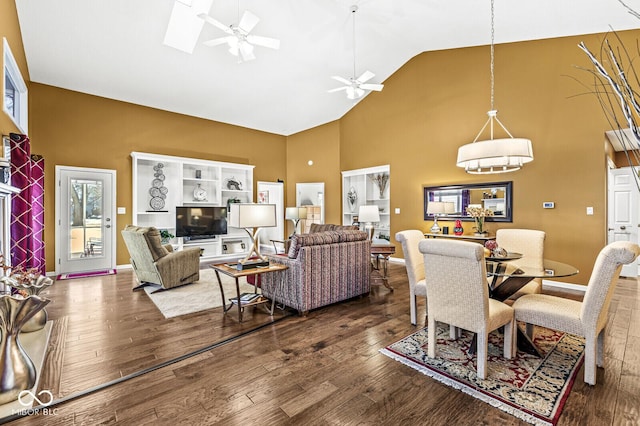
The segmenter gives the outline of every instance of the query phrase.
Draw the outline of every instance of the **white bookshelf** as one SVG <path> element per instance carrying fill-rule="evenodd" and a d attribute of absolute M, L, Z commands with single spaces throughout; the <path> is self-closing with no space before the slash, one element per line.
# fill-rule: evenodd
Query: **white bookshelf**
<path fill-rule="evenodd" d="M 379 238 L 382 236 L 390 237 L 390 178 L 387 183 L 385 188 L 381 195 L 379 187 L 372 178 L 382 174 L 386 174 L 390 177 L 390 165 L 383 165 L 374 167 L 346 171 L 342 171 L 342 225 L 351 225 L 357 217 L 360 205 L 374 205 L 378 207 L 379 211 L 380 219 L 379 223 L 374 224 L 374 238 Z M 357 197 L 354 203 L 350 203 L 348 195 L 350 191 L 356 193 Z M 361 229 L 363 229 L 364 224 L 361 224 Z"/>
<path fill-rule="evenodd" d="M 132 223 L 139 226 L 154 226 L 160 229 L 165 229 L 175 235 L 176 232 L 176 206 L 218 206 L 227 207 L 227 202 L 231 199 L 243 203 L 253 202 L 253 165 L 163 155 L 132 151 L 133 183 Z M 203 250 L 202 260 L 237 258 L 246 255 L 250 247 L 250 238 L 244 230 L 228 227 L 228 233 L 207 239 L 186 241 L 184 238 L 175 238 L 171 242 L 177 250 L 184 247 L 199 247 Z M 155 209 L 150 204 L 153 195 L 158 196 L 159 190 L 162 189 L 163 208 Z M 158 191 L 150 189 L 161 184 L 155 181 L 159 163 L 164 166 L 161 168 L 164 176 L 162 186 L 166 189 L 159 188 Z M 204 192 L 194 193 L 197 188 Z"/>

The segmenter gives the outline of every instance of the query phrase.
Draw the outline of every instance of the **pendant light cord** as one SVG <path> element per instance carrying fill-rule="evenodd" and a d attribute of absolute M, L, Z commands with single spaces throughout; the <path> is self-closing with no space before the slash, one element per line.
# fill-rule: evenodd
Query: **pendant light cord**
<path fill-rule="evenodd" d="M 355 4 L 351 9 L 353 19 L 352 20 L 352 33 L 353 55 L 353 79 L 355 82 L 356 76 L 356 34 L 355 30 L 356 26 L 355 21 L 355 14 L 358 9 L 358 8 Z"/>
<path fill-rule="evenodd" d="M 491 110 L 494 110 L 494 0 L 491 0 L 491 33 L 490 56 L 490 102 Z"/>

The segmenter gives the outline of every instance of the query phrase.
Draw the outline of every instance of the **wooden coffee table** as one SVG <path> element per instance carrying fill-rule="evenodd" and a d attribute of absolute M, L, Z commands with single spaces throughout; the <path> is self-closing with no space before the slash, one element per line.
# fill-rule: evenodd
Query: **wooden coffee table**
<path fill-rule="evenodd" d="M 234 305 L 233 301 L 227 306 L 221 279 L 219 274 L 222 273 L 235 279 L 237 299 L 238 314 L 239 322 L 242 322 L 242 314 L 245 307 L 262 304 L 268 302 L 268 299 L 261 296 L 254 301 L 244 304 L 239 303 L 240 296 L 239 277 L 256 276 L 263 274 L 286 270 L 288 267 L 284 265 L 273 263 L 266 267 L 263 267 L 241 270 L 236 269 L 228 263 L 221 263 L 219 264 L 211 264 L 210 267 L 215 271 L 218 281 L 221 293 L 223 304 L 223 308 L 225 313 L 231 309 Z M 254 282 L 254 289 L 257 294 L 257 278 Z M 271 316 L 273 314 L 274 304 L 273 300 L 270 312 Z"/>
<path fill-rule="evenodd" d="M 377 270 L 380 271 L 380 260 L 382 260 L 382 266 L 383 274 L 382 275 L 383 285 L 391 291 L 394 291 L 393 287 L 389 285 L 388 280 L 388 265 L 389 257 L 395 253 L 395 246 L 391 244 L 387 243 L 376 243 L 371 245 L 371 254 L 374 258 L 375 262 L 372 262 L 372 267 Z"/>

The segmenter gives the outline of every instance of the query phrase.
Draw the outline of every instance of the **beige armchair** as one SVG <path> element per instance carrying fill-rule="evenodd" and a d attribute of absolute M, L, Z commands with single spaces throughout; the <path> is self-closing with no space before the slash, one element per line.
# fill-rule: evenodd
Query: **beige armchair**
<path fill-rule="evenodd" d="M 513 306 L 515 310 L 516 320 L 585 337 L 586 343 L 585 350 L 584 381 L 591 385 L 596 385 L 596 365 L 603 367 L 604 332 L 607 321 L 609 304 L 623 264 L 633 263 L 640 253 L 640 247 L 636 244 L 624 241 L 620 241 L 609 244 L 601 250 L 597 258 L 582 302 L 549 295 L 537 294 L 523 296 L 514 302 Z"/>
<path fill-rule="evenodd" d="M 133 291 L 148 285 L 156 285 L 161 287 L 153 292 L 160 291 L 191 283 L 199 279 L 199 268 L 200 252 L 199 248 L 192 248 L 174 252 L 171 245 L 162 245 L 159 230 L 153 227 L 140 227 L 129 225 L 121 232 L 130 255 L 130 261 L 139 282 Z"/>
<path fill-rule="evenodd" d="M 499 229 L 496 233 L 496 242 L 498 246 L 505 249 L 510 252 L 522 253 L 523 257 L 515 262 L 519 265 L 534 267 L 538 269 L 543 269 L 544 257 L 544 243 L 546 235 L 544 231 L 527 229 Z M 504 303 L 511 304 L 515 300 L 525 294 L 539 294 L 542 290 L 542 281 L 539 277 L 531 281 L 507 299 Z"/>
<path fill-rule="evenodd" d="M 515 354 L 516 330 L 513 308 L 502 302 L 489 298 L 483 246 L 477 243 L 439 239 L 425 239 L 419 243 L 419 249 L 424 256 L 425 279 L 427 290 L 428 316 L 428 357 L 436 358 L 436 321 L 445 323 L 454 327 L 474 332 L 477 336 L 477 377 L 485 380 L 487 373 L 488 334 L 492 331 L 504 326 L 504 357 L 509 359 Z"/>
<path fill-rule="evenodd" d="M 417 325 L 417 296 L 425 297 L 425 307 L 427 293 L 425 281 L 424 263 L 424 259 L 418 248 L 419 243 L 425 239 L 422 231 L 416 230 L 407 230 L 396 233 L 395 238 L 402 246 L 410 289 L 410 306 L 411 324 Z"/>

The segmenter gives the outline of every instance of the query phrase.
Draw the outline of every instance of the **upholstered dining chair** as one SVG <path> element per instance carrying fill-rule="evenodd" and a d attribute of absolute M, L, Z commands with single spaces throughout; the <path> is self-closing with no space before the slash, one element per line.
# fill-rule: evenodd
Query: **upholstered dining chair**
<path fill-rule="evenodd" d="M 396 241 L 400 242 L 402 246 L 409 284 L 410 290 L 410 306 L 411 324 L 417 325 L 417 296 L 425 297 L 425 306 L 426 304 L 426 288 L 423 256 L 419 251 L 418 244 L 425 239 L 422 231 L 418 230 L 407 230 L 396 233 L 395 237 Z"/>
<path fill-rule="evenodd" d="M 427 290 L 428 316 L 428 357 L 436 358 L 436 322 L 444 322 L 454 327 L 474 332 L 477 336 L 477 377 L 485 380 L 487 373 L 488 334 L 492 331 L 504 326 L 504 357 L 509 359 L 515 354 L 516 330 L 513 308 L 502 302 L 489 298 L 483 245 L 473 242 L 436 239 L 425 239 L 419 243 L 419 250 L 424 256 L 425 279 Z"/>
<path fill-rule="evenodd" d="M 538 294 L 525 295 L 514 302 L 513 307 L 515 311 L 516 320 L 584 337 L 586 341 L 584 370 L 584 380 L 587 384 L 596 385 L 596 365 L 603 367 L 604 332 L 607 321 L 609 304 L 618 279 L 622 265 L 632 263 L 640 253 L 640 247 L 636 244 L 624 241 L 619 241 L 610 244 L 603 248 L 597 258 L 582 302 L 550 295 Z"/>
<path fill-rule="evenodd" d="M 544 243 L 546 235 L 544 231 L 528 229 L 498 229 L 496 233 L 496 242 L 498 246 L 510 252 L 514 252 L 522 254 L 522 258 L 517 260 L 518 265 L 534 267 L 539 269 L 543 269 L 544 249 Z M 507 299 L 504 303 L 511 304 L 518 298 L 525 294 L 539 294 L 542 290 L 542 281 L 539 277 L 531 281 Z"/>

